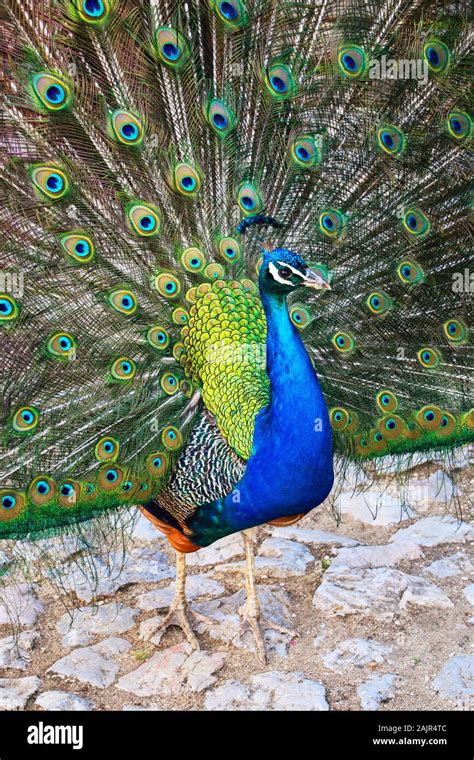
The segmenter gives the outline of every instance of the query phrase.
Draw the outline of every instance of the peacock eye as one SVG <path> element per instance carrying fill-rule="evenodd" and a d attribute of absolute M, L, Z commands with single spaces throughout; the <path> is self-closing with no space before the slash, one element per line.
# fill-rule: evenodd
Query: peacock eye
<path fill-rule="evenodd" d="M 279 269 L 279 275 L 285 279 L 289 279 L 291 277 L 292 273 L 291 269 L 287 267 L 283 267 Z"/>

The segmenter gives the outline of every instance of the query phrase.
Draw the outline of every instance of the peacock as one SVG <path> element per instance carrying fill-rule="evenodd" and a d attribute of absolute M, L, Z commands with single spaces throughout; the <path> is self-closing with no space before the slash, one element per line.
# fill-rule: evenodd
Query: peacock
<path fill-rule="evenodd" d="M 474 416 L 469 381 L 472 359 L 469 333 L 472 121 L 469 109 L 469 4 L 463 0 L 248 0 L 3 0 L 3 64 L 0 343 L 2 362 L 2 432 L 0 446 L 0 538 L 33 541 L 123 508 L 140 509 L 177 550 L 176 598 L 159 628 L 178 624 L 196 649 L 195 617 L 185 597 L 186 555 L 241 530 L 245 541 L 247 602 L 242 612 L 264 660 L 263 628 L 275 625 L 262 617 L 254 582 L 253 529 L 261 524 L 290 525 L 324 502 L 348 465 L 356 468 L 430 450 L 447 459 L 454 448 L 474 440 Z"/>

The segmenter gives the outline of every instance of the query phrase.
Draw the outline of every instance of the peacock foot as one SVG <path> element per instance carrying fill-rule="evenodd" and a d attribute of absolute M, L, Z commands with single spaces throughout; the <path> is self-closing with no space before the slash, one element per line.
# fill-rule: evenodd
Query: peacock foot
<path fill-rule="evenodd" d="M 176 550 L 176 571 L 175 596 L 167 614 L 159 624 L 147 630 L 146 638 L 151 638 L 162 632 L 164 633 L 169 627 L 174 626 L 180 627 L 194 650 L 200 650 L 200 646 L 197 638 L 193 630 L 199 622 L 203 622 L 208 625 L 214 624 L 215 622 L 201 613 L 195 611 L 191 609 L 187 601 L 185 593 L 186 571 L 186 554 Z"/>
<path fill-rule="evenodd" d="M 265 646 L 264 633 L 265 630 L 273 630 L 288 635 L 293 639 L 300 635 L 294 630 L 284 627 L 269 619 L 263 616 L 259 608 L 248 601 L 243 606 L 238 609 L 243 619 L 243 624 L 249 627 L 253 634 L 256 645 L 258 658 L 262 665 L 267 665 L 267 655 Z"/>
<path fill-rule="evenodd" d="M 165 633 L 171 626 L 176 626 L 182 629 L 188 641 L 194 650 L 200 650 L 200 644 L 193 630 L 200 621 L 210 625 L 216 622 L 196 611 L 192 610 L 188 603 L 175 599 L 163 620 L 155 627 L 147 632 L 147 639 L 160 633 Z"/>

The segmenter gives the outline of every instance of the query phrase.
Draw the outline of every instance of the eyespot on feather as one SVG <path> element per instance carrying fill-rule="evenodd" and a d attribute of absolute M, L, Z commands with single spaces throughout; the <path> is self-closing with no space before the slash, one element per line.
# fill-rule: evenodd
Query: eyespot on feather
<path fill-rule="evenodd" d="M 6 488 L 4 489 L 0 489 L 0 522 L 7 522 L 16 519 L 21 513 L 25 506 L 25 497 L 24 493 L 15 489 Z"/>
<path fill-rule="evenodd" d="M 406 139 L 404 133 L 400 128 L 390 124 L 386 124 L 379 127 L 377 131 L 377 144 L 381 151 L 392 156 L 398 156 L 402 154 L 406 146 Z"/>
<path fill-rule="evenodd" d="M 114 462 L 119 455 L 120 445 L 117 439 L 110 436 L 103 436 L 97 443 L 95 449 L 95 455 L 98 461 L 105 462 Z"/>
<path fill-rule="evenodd" d="M 28 495 L 30 499 L 35 506 L 44 506 L 56 498 L 56 486 L 55 482 L 51 477 L 44 475 L 38 475 L 31 483 L 28 489 Z"/>
<path fill-rule="evenodd" d="M 121 356 L 113 361 L 110 372 L 113 379 L 122 382 L 126 382 L 133 379 L 137 370 L 135 362 L 130 358 Z"/>
<path fill-rule="evenodd" d="M 74 0 L 78 14 L 81 20 L 88 24 L 98 26 L 104 23 L 108 19 L 111 9 L 111 2 L 108 0 Z"/>
<path fill-rule="evenodd" d="M 290 67 L 282 63 L 275 62 L 268 66 L 265 72 L 265 80 L 266 89 L 274 100 L 284 100 L 292 98 L 296 95 L 298 88 L 297 81 L 294 76 Z"/>
<path fill-rule="evenodd" d="M 365 51 L 361 47 L 353 45 L 348 45 L 340 48 L 337 54 L 337 61 L 340 72 L 346 77 L 354 79 L 362 78 L 366 72 L 367 66 L 367 57 Z"/>
<path fill-rule="evenodd" d="M 15 432 L 21 434 L 29 434 L 33 432 L 39 423 L 40 415 L 39 410 L 32 406 L 22 406 L 14 412 L 12 419 L 12 427 Z"/>
<path fill-rule="evenodd" d="M 436 38 L 433 38 L 426 41 L 423 46 L 423 56 L 427 63 L 430 71 L 437 74 L 442 74 L 446 72 L 450 64 L 451 54 L 447 45 Z"/>
<path fill-rule="evenodd" d="M 151 204 L 137 203 L 133 203 L 127 210 L 127 215 L 130 226 L 133 232 L 143 237 L 151 237 L 155 236 L 160 232 L 161 220 L 159 209 Z"/>
<path fill-rule="evenodd" d="M 249 182 L 241 182 L 237 189 L 236 199 L 240 209 L 244 215 L 249 216 L 257 214 L 262 210 L 264 206 L 262 197 L 255 183 Z"/>
<path fill-rule="evenodd" d="M 155 35 L 155 48 L 158 59 L 172 69 L 179 70 L 185 63 L 189 57 L 190 53 L 190 48 L 188 43 L 181 33 L 169 27 L 162 26 L 158 29 Z"/>
<path fill-rule="evenodd" d="M 376 398 L 376 403 L 380 410 L 384 413 L 393 413 L 397 411 L 398 405 L 398 400 L 396 396 L 391 390 L 383 389 L 377 393 Z"/>
<path fill-rule="evenodd" d="M 38 193 L 43 197 L 50 200 L 58 200 L 66 196 L 69 191 L 69 180 L 65 172 L 57 166 L 53 164 L 37 164 L 29 168 L 29 173 L 34 186 Z"/>
<path fill-rule="evenodd" d="M 419 362 L 423 368 L 431 370 L 436 369 L 439 365 L 442 359 L 440 352 L 436 349 L 431 347 L 425 347 L 420 349 L 417 353 L 417 358 Z"/>
<path fill-rule="evenodd" d="M 131 315 L 135 313 L 138 307 L 137 299 L 133 292 L 127 289 L 119 289 L 111 292 L 108 297 L 108 304 L 116 311 L 125 315 Z"/>
<path fill-rule="evenodd" d="M 36 74 L 32 77 L 31 82 L 32 89 L 36 100 L 42 108 L 46 108 L 49 111 L 59 111 L 68 108 L 72 102 L 72 90 L 70 84 L 64 79 L 50 72 L 43 71 Z"/>
<path fill-rule="evenodd" d="M 178 297 L 181 291 L 181 284 L 177 277 L 175 277 L 171 272 L 162 272 L 155 277 L 154 285 L 159 294 L 168 299 L 173 299 Z"/>
<path fill-rule="evenodd" d="M 173 426 L 167 426 L 162 433 L 162 440 L 164 447 L 171 450 L 175 450 L 181 447 L 182 443 L 182 438 L 181 434 L 177 428 Z"/>
<path fill-rule="evenodd" d="M 350 353 L 355 350 L 356 346 L 355 340 L 349 333 L 342 331 L 338 331 L 332 336 L 331 341 L 337 350 L 342 353 Z"/>
<path fill-rule="evenodd" d="M 7 293 L 0 293 L 0 324 L 12 322 L 18 317 L 20 309 L 18 302 L 11 296 Z"/>
<path fill-rule="evenodd" d="M 144 130 L 140 119 L 129 111 L 118 109 L 111 114 L 110 121 L 114 138 L 120 143 L 127 146 L 139 146 L 143 140 Z"/>
<path fill-rule="evenodd" d="M 91 239 L 84 233 L 79 231 L 73 233 L 65 234 L 60 237 L 61 244 L 71 263 L 80 265 L 90 263 L 94 257 L 95 253 L 94 245 Z"/>
<path fill-rule="evenodd" d="M 149 454 L 146 461 L 146 467 L 148 472 L 154 477 L 162 477 L 166 474 L 168 466 L 168 456 L 165 452 L 161 452 L 160 451 Z"/>
<path fill-rule="evenodd" d="M 72 359 L 75 357 L 77 348 L 77 341 L 69 332 L 56 332 L 47 340 L 47 350 L 50 355 L 57 359 Z"/>
<path fill-rule="evenodd" d="M 160 350 L 164 350 L 169 346 L 170 342 L 170 338 L 169 334 L 167 330 L 161 326 L 153 326 L 148 329 L 146 337 L 148 342 L 152 347 Z"/>

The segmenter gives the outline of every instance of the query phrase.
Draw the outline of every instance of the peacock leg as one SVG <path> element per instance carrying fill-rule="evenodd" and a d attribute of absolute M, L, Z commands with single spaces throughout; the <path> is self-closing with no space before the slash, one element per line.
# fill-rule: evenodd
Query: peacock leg
<path fill-rule="evenodd" d="M 200 646 L 197 638 L 193 630 L 193 626 L 198 622 L 206 622 L 208 625 L 216 622 L 195 611 L 191 610 L 186 598 L 185 592 L 186 574 L 186 553 L 176 551 L 176 589 L 174 599 L 167 614 L 160 624 L 149 633 L 149 637 L 155 635 L 161 631 L 165 632 L 170 626 L 177 626 L 182 629 L 188 641 L 195 650 L 199 650 Z"/>
<path fill-rule="evenodd" d="M 255 577 L 255 561 L 253 535 L 254 535 L 254 529 L 249 529 L 242 532 L 244 542 L 246 558 L 246 586 L 247 596 L 246 603 L 241 607 L 239 611 L 242 615 L 244 622 L 249 625 L 253 633 L 256 644 L 258 658 L 264 666 L 267 662 L 267 659 L 263 634 L 263 630 L 272 629 L 287 634 L 293 637 L 298 636 L 297 632 L 279 625 L 274 622 L 267 619 L 261 614 L 261 610 L 256 588 Z"/>

